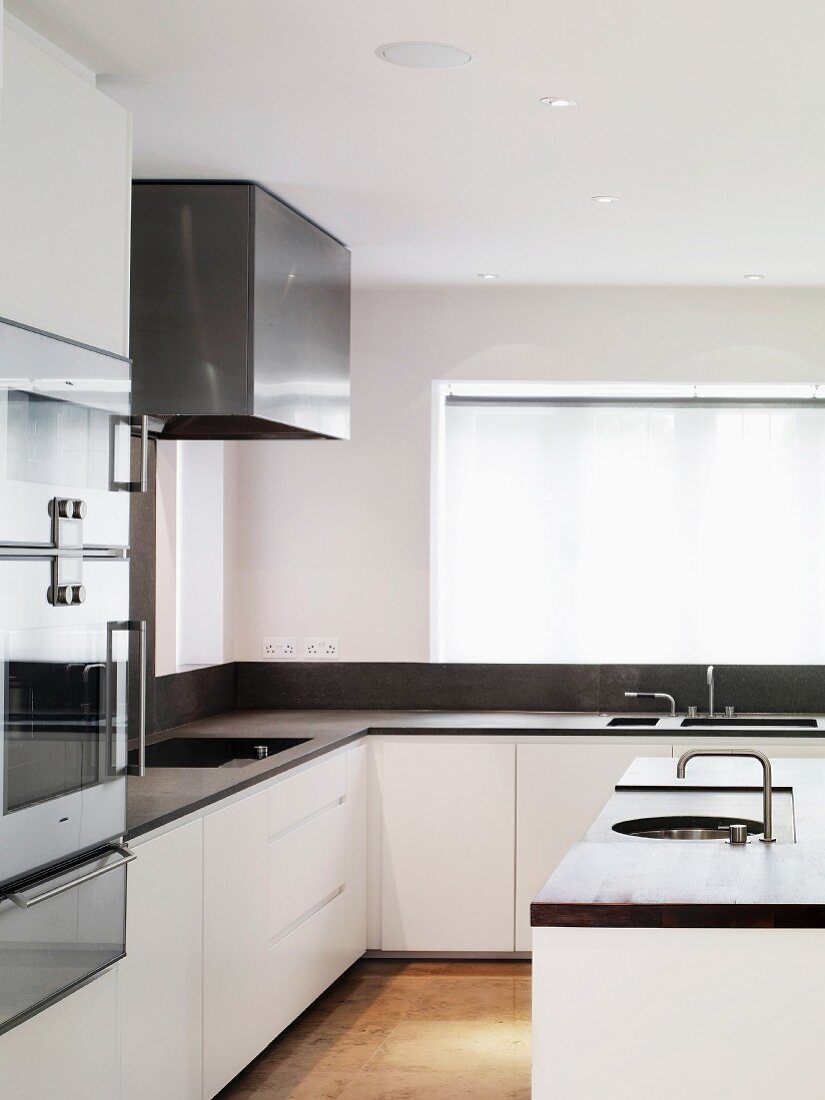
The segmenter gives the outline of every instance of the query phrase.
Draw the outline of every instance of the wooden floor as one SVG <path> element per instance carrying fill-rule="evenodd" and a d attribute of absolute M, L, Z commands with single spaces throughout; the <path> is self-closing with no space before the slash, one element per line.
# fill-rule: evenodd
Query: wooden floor
<path fill-rule="evenodd" d="M 220 1100 L 397 1100 L 530 1100 L 530 962 L 408 962 L 362 959 L 220 1094 Z"/>

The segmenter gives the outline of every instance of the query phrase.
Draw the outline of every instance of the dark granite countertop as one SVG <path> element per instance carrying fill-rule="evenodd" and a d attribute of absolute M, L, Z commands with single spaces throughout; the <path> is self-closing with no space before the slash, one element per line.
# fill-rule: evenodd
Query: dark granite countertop
<path fill-rule="evenodd" d="M 691 760 L 685 781 L 676 780 L 676 761 L 663 758 L 637 758 L 617 786 L 616 791 L 582 840 L 572 847 L 531 905 L 532 926 L 660 927 L 825 927 L 825 759 L 776 758 L 772 761 L 776 844 L 765 844 L 754 838 L 741 848 L 722 841 L 683 841 L 637 838 L 613 832 L 615 822 L 678 813 L 744 817 L 762 821 L 762 771 L 758 761 L 717 757 Z"/>
<path fill-rule="evenodd" d="M 167 730 L 150 737 L 150 743 L 173 737 L 227 737 L 306 738 L 306 742 L 264 760 L 233 767 L 207 768 L 150 768 L 143 779 L 129 777 L 127 792 L 127 835 L 133 838 L 256 784 L 369 733 L 417 734 L 432 732 L 448 735 L 483 733 L 538 735 L 567 734 L 670 738 L 715 736 L 721 730 L 681 729 L 680 718 L 658 715 L 650 717 L 648 726 L 608 727 L 613 715 L 530 712 L 378 711 L 339 711 L 323 710 L 307 711 L 251 710 L 230 712 Z M 726 737 L 816 737 L 825 732 L 825 720 L 819 718 L 816 729 L 762 728 L 734 727 L 723 731 Z"/>

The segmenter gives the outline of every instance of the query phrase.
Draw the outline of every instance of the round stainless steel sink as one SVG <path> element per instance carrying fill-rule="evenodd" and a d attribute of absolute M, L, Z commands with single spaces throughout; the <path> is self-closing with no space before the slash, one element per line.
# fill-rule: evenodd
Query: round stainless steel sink
<path fill-rule="evenodd" d="M 730 826 L 738 824 L 746 827 L 749 836 L 760 835 L 763 831 L 763 823 L 742 818 L 697 816 L 688 816 L 682 815 L 637 819 L 619 822 L 613 825 L 613 830 L 621 834 L 637 838 L 679 840 L 708 840 L 729 841 L 731 836 Z"/>

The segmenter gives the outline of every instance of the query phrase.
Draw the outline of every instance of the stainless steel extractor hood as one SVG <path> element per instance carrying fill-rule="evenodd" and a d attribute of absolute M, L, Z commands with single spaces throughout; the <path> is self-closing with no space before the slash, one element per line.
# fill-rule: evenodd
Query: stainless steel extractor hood
<path fill-rule="evenodd" d="M 138 181 L 133 185 L 131 295 L 132 411 L 149 416 L 153 432 L 168 438 L 237 439 L 349 438 L 350 253 L 345 246 L 253 182 Z"/>

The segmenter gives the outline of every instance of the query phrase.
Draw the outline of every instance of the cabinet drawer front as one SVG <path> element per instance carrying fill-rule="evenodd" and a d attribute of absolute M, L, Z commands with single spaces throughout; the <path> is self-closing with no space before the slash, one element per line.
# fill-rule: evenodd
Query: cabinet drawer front
<path fill-rule="evenodd" d="M 271 1023 L 273 1037 L 281 1032 L 360 957 L 364 947 L 353 932 L 353 919 L 349 892 L 344 892 L 269 948 L 267 972 L 269 978 Z"/>
<path fill-rule="evenodd" d="M 344 888 L 346 880 L 347 854 L 346 846 L 347 836 L 346 807 L 344 801 L 339 803 L 269 844 L 269 884 L 268 935 L 270 943 L 274 943 L 333 898 Z"/>
<path fill-rule="evenodd" d="M 340 754 L 277 784 L 269 792 L 269 836 L 274 837 L 323 809 L 344 798 L 346 793 L 346 760 L 344 754 Z"/>

